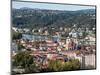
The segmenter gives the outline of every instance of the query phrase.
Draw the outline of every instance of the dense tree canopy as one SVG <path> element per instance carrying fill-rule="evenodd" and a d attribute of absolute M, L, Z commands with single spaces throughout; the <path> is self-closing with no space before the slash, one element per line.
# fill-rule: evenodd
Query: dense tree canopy
<path fill-rule="evenodd" d="M 29 67 L 32 63 L 33 65 L 33 57 L 31 55 L 30 56 L 28 52 L 19 52 L 16 56 L 15 54 L 13 65 L 16 66 L 21 66 L 23 68 Z"/>
<path fill-rule="evenodd" d="M 59 60 L 50 60 L 48 66 L 48 70 L 51 71 L 65 71 L 76 70 L 80 69 L 80 63 L 78 59 L 73 59 L 73 60 L 66 62 L 62 62 Z"/>
<path fill-rule="evenodd" d="M 13 21 L 13 25 L 16 26 L 21 27 L 25 28 L 23 27 L 33 28 L 37 28 L 46 27 L 44 26 L 51 28 L 51 27 L 55 27 L 56 29 L 62 26 L 67 27 L 71 27 L 74 25 L 72 24 L 77 24 L 77 27 L 86 27 L 90 28 L 94 27 L 96 21 L 94 20 L 96 19 L 95 16 L 95 10 L 93 9 L 82 10 L 76 11 L 66 11 L 50 10 L 34 9 L 13 9 L 13 16 L 12 14 Z"/>

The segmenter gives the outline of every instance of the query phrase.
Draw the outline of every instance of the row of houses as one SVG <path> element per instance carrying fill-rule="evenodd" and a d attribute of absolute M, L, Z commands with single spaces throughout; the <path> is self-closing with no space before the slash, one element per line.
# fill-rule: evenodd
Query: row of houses
<path fill-rule="evenodd" d="M 69 37 L 62 39 L 58 39 L 60 38 L 56 39 L 56 41 L 51 39 L 42 41 L 36 41 L 30 40 L 26 41 L 28 40 L 24 40 L 22 39 L 18 40 L 21 46 L 22 45 L 24 48 L 25 46 L 25 49 L 35 50 L 39 49 L 37 50 L 55 50 L 59 51 L 66 50 L 78 50 L 82 48 L 84 45 L 85 49 L 90 50 L 88 49 L 92 49 L 94 52 L 96 48 L 96 41 L 95 36 L 91 37 L 93 36 L 88 36 L 84 39 L 70 38 Z M 12 42 L 12 50 L 16 51 L 18 48 L 17 44 L 19 43 L 17 42 Z"/>

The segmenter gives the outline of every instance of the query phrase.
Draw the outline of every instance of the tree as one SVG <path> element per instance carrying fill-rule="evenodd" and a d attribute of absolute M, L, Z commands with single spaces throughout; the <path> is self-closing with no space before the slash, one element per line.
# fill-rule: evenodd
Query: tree
<path fill-rule="evenodd" d="M 63 69 L 62 62 L 58 60 L 49 60 L 48 69 L 50 71 L 62 71 Z"/>
<path fill-rule="evenodd" d="M 13 32 L 12 34 L 12 38 L 13 40 L 20 39 L 22 38 L 22 34 L 17 32 Z"/>
<path fill-rule="evenodd" d="M 80 63 L 78 59 L 75 59 L 71 61 L 72 66 L 72 70 L 79 70 L 80 68 Z"/>
<path fill-rule="evenodd" d="M 29 54 L 31 53 L 27 51 L 28 52 L 20 52 L 16 55 L 15 56 L 13 59 L 14 59 L 13 64 L 14 67 L 18 67 L 21 66 L 19 67 L 23 69 L 24 68 L 25 69 L 25 73 L 29 73 L 40 72 L 39 67 L 37 67 L 35 63 L 33 58 L 35 58 Z"/>
<path fill-rule="evenodd" d="M 48 69 L 48 71 L 65 71 L 76 70 L 80 69 L 80 63 L 78 59 L 71 59 L 73 60 L 62 63 L 62 61 L 58 60 L 49 60 Z"/>
<path fill-rule="evenodd" d="M 27 73 L 31 73 L 40 72 L 39 68 L 34 64 L 31 64 L 30 66 L 25 69 L 26 74 Z"/>
<path fill-rule="evenodd" d="M 33 57 L 31 55 L 30 56 L 28 52 L 20 52 L 16 55 L 15 55 L 13 63 L 14 66 L 21 66 L 23 68 L 29 67 L 32 63 L 33 65 L 34 60 L 33 62 Z"/>
<path fill-rule="evenodd" d="M 24 47 L 24 46 L 19 43 L 18 44 L 18 50 L 20 50 L 26 47 Z"/>

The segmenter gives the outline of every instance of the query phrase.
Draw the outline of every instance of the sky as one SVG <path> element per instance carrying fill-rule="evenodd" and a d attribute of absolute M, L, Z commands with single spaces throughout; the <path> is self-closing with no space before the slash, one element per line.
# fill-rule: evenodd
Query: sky
<path fill-rule="evenodd" d="M 63 4 L 52 4 L 48 3 L 50 4 L 46 3 L 42 3 L 30 2 L 23 2 L 13 1 L 12 4 L 12 8 L 14 8 L 19 9 L 24 7 L 33 8 L 45 9 L 54 10 L 64 10 L 73 11 L 85 9 L 95 9 L 95 6 L 89 6 L 77 5 L 73 5 L 65 4 L 67 5 Z"/>

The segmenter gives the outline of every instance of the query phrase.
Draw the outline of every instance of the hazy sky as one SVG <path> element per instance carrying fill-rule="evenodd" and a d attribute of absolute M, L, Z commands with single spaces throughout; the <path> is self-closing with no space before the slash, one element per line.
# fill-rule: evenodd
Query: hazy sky
<path fill-rule="evenodd" d="M 65 4 L 67 5 L 59 4 L 53 4 L 41 3 L 27 2 L 21 2 L 13 1 L 12 4 L 12 8 L 17 8 L 18 9 L 24 7 L 34 8 L 45 9 L 58 10 L 67 10 L 72 11 L 86 9 L 95 9 L 95 6 L 85 6 L 75 5 L 71 5 Z"/>

